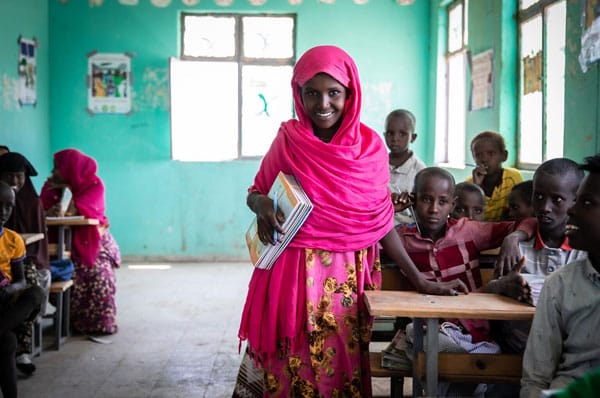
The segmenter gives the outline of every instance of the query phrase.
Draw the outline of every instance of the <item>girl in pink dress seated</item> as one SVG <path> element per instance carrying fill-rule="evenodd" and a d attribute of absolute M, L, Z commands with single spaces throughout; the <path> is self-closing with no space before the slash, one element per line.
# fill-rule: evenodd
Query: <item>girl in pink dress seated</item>
<path fill-rule="evenodd" d="M 314 397 L 371 397 L 371 384 L 368 348 L 372 321 L 363 302 L 363 291 L 381 287 L 381 275 L 378 242 L 382 243 L 387 255 L 398 264 L 417 289 L 430 293 L 453 294 L 467 289 L 460 280 L 441 283 L 425 281 L 408 257 L 393 227 L 393 206 L 387 186 L 389 180 L 388 155 L 383 141 L 376 132 L 360 122 L 361 89 L 356 66 L 348 54 L 335 46 L 320 46 L 308 50 L 298 61 L 294 69 L 292 87 L 297 119 L 284 122 L 263 161 L 248 194 L 247 204 L 257 215 L 260 241 L 274 243 L 274 230 L 285 234 L 273 209 L 273 202 L 266 194 L 280 170 L 295 176 L 315 207 L 297 234 L 270 270 L 254 269 L 239 331 L 240 340 L 247 340 L 247 353 L 243 360 L 233 396 Z"/>

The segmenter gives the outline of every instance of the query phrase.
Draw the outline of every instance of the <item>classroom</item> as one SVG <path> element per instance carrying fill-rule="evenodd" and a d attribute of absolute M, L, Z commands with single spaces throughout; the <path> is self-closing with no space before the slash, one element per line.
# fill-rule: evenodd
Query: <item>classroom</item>
<path fill-rule="evenodd" d="M 0 71 L 2 75 L 0 114 L 0 143 L 26 156 L 40 173 L 32 180 L 38 192 L 53 169 L 52 155 L 63 148 L 77 148 L 96 159 L 106 190 L 106 206 L 112 234 L 119 243 L 124 269 L 129 264 L 171 264 L 222 272 L 224 282 L 210 274 L 211 291 L 227 280 L 226 266 L 245 269 L 231 279 L 241 282 L 234 297 L 227 296 L 228 342 L 233 353 L 225 356 L 233 368 L 218 389 L 208 378 L 201 390 L 153 389 L 158 384 L 144 385 L 139 395 L 125 389 L 127 378 L 120 378 L 124 389 L 101 393 L 109 373 L 95 383 L 93 396 L 229 396 L 241 356 L 237 356 L 237 329 L 251 267 L 244 235 L 254 215 L 246 205 L 246 196 L 264 154 L 282 119 L 270 120 L 271 114 L 293 116 L 289 80 L 294 62 L 310 47 L 326 44 L 342 47 L 356 61 L 362 86 L 362 121 L 383 136 L 385 116 L 395 108 L 409 109 L 416 117 L 418 138 L 410 147 L 426 165 L 446 168 L 458 182 L 469 176 L 474 162 L 468 145 L 477 133 L 487 130 L 502 133 L 509 153 L 505 165 L 519 169 L 529 179 L 538 164 L 551 157 L 568 157 L 576 162 L 600 152 L 600 63 L 581 49 L 586 30 L 600 17 L 590 15 L 598 4 L 595 0 L 138 0 L 3 0 L 0 4 Z M 259 68 L 242 70 L 243 57 L 229 57 L 227 67 L 193 68 L 207 47 L 186 41 L 184 25 L 192 26 L 194 14 L 204 17 L 227 16 L 230 23 L 197 32 L 217 44 L 240 46 L 241 18 L 257 16 L 286 21 L 274 27 L 288 34 L 288 49 L 274 48 L 287 54 L 278 61 L 266 60 L 277 72 L 263 93 L 273 96 L 273 103 L 260 94 L 267 74 Z M 104 62 L 119 65 L 105 74 L 121 70 L 120 98 L 102 102 L 94 89 L 96 68 Z M 34 64 L 34 88 L 20 67 L 24 45 L 35 48 L 26 59 Z M 244 127 L 253 125 L 273 130 L 243 137 Z M 135 275 L 123 275 L 124 285 L 136 290 Z M 37 394 L 35 374 L 23 388 Z M 78 355 L 68 342 L 64 348 L 74 360 Z M 200 84 L 185 79 L 197 71 Z M 43 372 L 45 352 L 39 359 L 39 372 Z M 91 391 L 82 381 L 76 391 Z M 52 394 L 68 391 L 65 383 Z M 193 285 L 180 290 L 193 295 Z M 225 40 L 217 37 L 218 28 L 224 32 Z M 110 362 L 108 355 L 97 354 L 99 358 Z M 193 318 L 183 326 L 193 328 Z"/>

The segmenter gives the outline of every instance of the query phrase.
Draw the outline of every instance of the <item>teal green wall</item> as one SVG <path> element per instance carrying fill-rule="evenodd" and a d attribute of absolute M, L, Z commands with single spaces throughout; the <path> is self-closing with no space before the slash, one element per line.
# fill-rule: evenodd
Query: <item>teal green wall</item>
<path fill-rule="evenodd" d="M 244 1 L 236 0 L 233 7 L 217 7 L 212 0 L 202 0 L 197 8 L 186 8 L 177 0 L 165 8 L 157 8 L 143 0 L 135 7 L 121 6 L 117 0 L 105 0 L 102 6 L 93 7 L 85 0 L 60 1 L 4 0 L 0 3 L 0 49 L 4 55 L 0 60 L 0 142 L 27 155 L 41 173 L 34 181 L 39 188 L 51 168 L 52 152 L 67 147 L 77 147 L 95 157 L 107 187 L 107 205 L 113 231 L 125 256 L 174 259 L 248 259 L 242 236 L 252 216 L 244 204 L 246 187 L 251 183 L 259 163 L 251 160 L 216 163 L 185 163 L 170 161 L 168 58 L 178 56 L 179 12 L 192 10 L 228 12 L 297 13 L 297 54 L 316 44 L 334 44 L 344 47 L 357 61 L 363 85 L 363 121 L 382 132 L 384 116 L 393 108 L 404 107 L 415 112 L 419 136 L 412 149 L 429 164 L 433 161 L 437 55 L 444 47 L 437 39 L 442 10 L 439 0 L 420 0 L 405 8 L 390 0 L 371 0 L 365 5 L 357 5 L 349 0 L 338 0 L 332 5 L 307 0 L 293 7 L 286 0 L 268 0 L 265 6 L 255 7 Z M 517 2 L 512 0 L 471 0 L 469 14 L 469 50 L 474 54 L 493 48 L 496 78 L 494 107 L 467 113 L 467 138 L 484 129 L 500 131 L 512 137 L 516 128 L 516 25 L 514 13 Z M 584 75 L 579 66 L 581 0 L 568 2 L 565 104 L 565 155 L 577 160 L 600 151 L 600 66 L 596 62 Z M 92 51 L 133 53 L 133 113 L 129 115 L 89 115 L 85 109 L 87 105 L 85 78 L 87 71 L 87 54 Z M 18 108 L 13 89 L 17 79 L 17 37 L 38 37 L 38 105 Z M 516 152 L 514 139 L 509 139 L 510 165 Z M 458 180 L 464 178 L 469 170 L 452 170 Z"/>
<path fill-rule="evenodd" d="M 518 68 L 517 23 L 515 17 L 518 2 L 511 0 L 478 0 L 469 2 L 469 37 L 468 50 L 473 55 L 489 49 L 494 50 L 495 94 L 493 107 L 486 109 L 466 112 L 466 128 L 467 140 L 465 144 L 468 162 L 472 160 L 469 148 L 470 139 L 479 132 L 485 130 L 499 131 L 506 139 L 509 158 L 505 165 L 514 166 L 517 152 L 515 137 L 517 128 Z M 584 75 L 577 60 L 580 49 L 581 29 L 580 25 L 582 1 L 567 1 L 567 20 L 565 90 L 565 122 L 564 155 L 579 162 L 585 157 L 600 152 L 600 123 L 599 119 L 600 101 L 600 67 L 598 62 L 592 65 Z M 432 0 L 430 33 L 437 35 L 443 21 L 444 5 L 450 2 L 445 0 Z M 458 180 L 463 180 L 470 172 L 470 168 L 451 170 Z M 435 62 L 432 58 L 430 74 L 433 87 L 436 78 L 435 69 Z M 436 43 L 436 53 L 443 54 L 444 44 Z M 430 112 L 430 125 L 434 126 L 435 112 Z M 526 178 L 531 177 L 531 171 L 522 172 Z M 429 103 L 435 105 L 435 96 L 429 99 Z"/>
<path fill-rule="evenodd" d="M 77 147 L 95 157 L 107 187 L 107 206 L 112 228 L 124 255 L 174 258 L 247 259 L 243 235 L 253 215 L 245 206 L 246 189 L 251 184 L 259 161 L 237 161 L 217 163 L 183 163 L 170 160 L 168 84 L 168 58 L 178 56 L 179 12 L 194 9 L 184 7 L 181 1 L 174 1 L 167 8 L 156 8 L 146 0 L 133 7 L 122 6 L 116 1 L 105 1 L 101 7 L 90 7 L 87 1 L 62 2 L 51 0 L 50 5 L 50 54 L 51 151 L 69 147 Z M 386 115 L 392 108 L 405 107 L 414 111 L 418 120 L 418 130 L 428 132 L 427 103 L 429 52 L 428 35 L 429 3 L 420 1 L 409 7 L 402 7 L 391 1 L 371 1 L 365 5 L 357 5 L 350 1 L 337 1 L 333 6 L 308 0 L 297 6 L 290 6 L 287 0 L 269 0 L 265 6 L 255 7 L 244 1 L 235 1 L 233 7 L 218 7 L 211 1 L 201 1 L 196 9 L 200 11 L 278 13 L 297 13 L 297 54 L 317 44 L 336 44 L 346 49 L 356 59 L 363 84 L 363 121 L 380 132 Z M 86 111 L 86 89 L 87 55 L 90 51 L 135 53 L 132 59 L 134 112 L 130 115 L 89 115 Z M 414 143 L 417 153 L 427 152 L 425 138 Z"/>
<path fill-rule="evenodd" d="M 1 0 L 0 6 L 0 73 L 0 144 L 7 145 L 14 151 L 24 153 L 39 171 L 39 176 L 33 178 L 34 184 L 40 188 L 50 169 L 49 150 L 49 75 L 48 2 L 36 0 Z M 17 65 L 19 52 L 17 42 L 19 36 L 29 39 L 38 38 L 39 45 L 37 51 L 37 103 L 35 107 L 31 105 L 20 106 L 17 101 L 18 77 Z"/>
<path fill-rule="evenodd" d="M 600 62 L 596 62 L 590 66 L 586 73 L 583 73 L 577 59 L 579 55 L 581 46 L 581 35 L 582 29 L 580 25 L 583 1 L 567 1 L 567 37 L 566 44 L 565 93 L 565 156 L 580 162 L 585 156 L 589 156 L 600 152 Z"/>

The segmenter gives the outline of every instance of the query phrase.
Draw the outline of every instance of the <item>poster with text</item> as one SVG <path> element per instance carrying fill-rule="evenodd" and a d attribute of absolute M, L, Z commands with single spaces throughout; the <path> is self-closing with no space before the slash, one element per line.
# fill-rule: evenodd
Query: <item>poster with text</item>
<path fill-rule="evenodd" d="M 131 58 L 128 54 L 106 53 L 94 53 L 88 57 L 88 111 L 91 113 L 129 113 L 131 110 Z"/>
<path fill-rule="evenodd" d="M 20 105 L 36 105 L 37 101 L 37 67 L 36 63 L 37 49 L 37 39 L 26 39 L 20 37 L 18 41 L 19 48 L 18 71 L 18 100 Z"/>

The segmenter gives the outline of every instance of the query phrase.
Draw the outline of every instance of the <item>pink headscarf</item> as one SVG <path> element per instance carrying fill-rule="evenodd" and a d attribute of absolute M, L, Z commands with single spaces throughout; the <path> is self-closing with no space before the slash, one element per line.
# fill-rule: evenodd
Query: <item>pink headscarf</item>
<path fill-rule="evenodd" d="M 105 195 L 104 186 L 101 180 L 97 175 L 97 164 L 95 160 L 87 155 L 75 149 L 66 149 L 54 153 L 54 166 L 69 186 L 73 194 L 73 201 L 79 213 L 87 218 L 99 219 L 100 225 L 108 225 L 108 220 L 105 214 Z M 74 257 L 79 259 L 84 266 L 93 266 L 99 254 L 101 237 L 97 226 L 79 226 L 73 229 L 72 251 Z M 60 200 L 61 190 L 52 188 L 47 181 L 42 188 L 41 198 L 45 209 L 50 208 Z"/>
<path fill-rule="evenodd" d="M 389 178 L 388 157 L 383 141 L 374 131 L 360 122 L 361 92 L 356 65 L 347 53 L 335 46 L 320 46 L 308 50 L 297 62 L 292 80 L 295 109 L 298 119 L 284 122 L 264 159 L 249 191 L 257 191 L 266 195 L 279 171 L 294 174 L 314 204 L 314 209 L 290 244 L 270 270 L 254 269 L 239 331 L 240 340 L 248 340 L 250 350 L 259 358 L 275 352 L 279 341 L 286 341 L 293 350 L 305 322 L 306 306 L 305 289 L 306 279 L 303 267 L 299 267 L 303 259 L 303 248 L 313 248 L 340 252 L 355 251 L 372 246 L 393 228 L 393 207 L 387 186 Z M 300 93 L 301 87 L 318 73 L 327 73 L 347 88 L 349 95 L 345 103 L 343 121 L 329 144 L 323 142 L 314 135 L 311 121 L 304 109 Z"/>
<path fill-rule="evenodd" d="M 266 194 L 280 170 L 295 176 L 314 204 L 313 211 L 291 243 L 290 247 L 307 247 L 335 251 L 358 250 L 369 246 L 381 239 L 393 226 L 393 208 L 387 186 L 389 179 L 388 156 L 383 141 L 376 132 L 360 122 L 361 91 L 357 68 L 350 56 L 340 48 L 332 46 L 319 46 L 308 50 L 297 62 L 292 80 L 295 109 L 298 119 L 284 122 L 263 161 L 253 184 L 249 190 Z M 349 96 L 345 104 L 343 119 L 340 127 L 329 143 L 323 142 L 314 135 L 312 123 L 303 106 L 300 92 L 303 85 L 319 73 L 329 74 L 348 89 Z"/>

